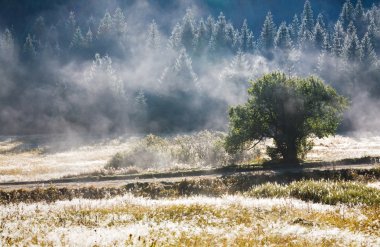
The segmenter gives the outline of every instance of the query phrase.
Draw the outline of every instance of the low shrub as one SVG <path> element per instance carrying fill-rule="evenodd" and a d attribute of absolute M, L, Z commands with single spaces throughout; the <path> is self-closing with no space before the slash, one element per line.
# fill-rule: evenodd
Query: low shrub
<path fill-rule="evenodd" d="M 165 168 L 167 171 L 174 167 L 177 171 L 179 167 L 189 168 L 202 167 L 220 167 L 232 163 L 244 162 L 249 163 L 253 160 L 257 160 L 259 154 L 259 150 L 243 151 L 234 155 L 229 155 L 224 148 L 223 141 L 224 143 L 225 134 L 221 132 L 202 131 L 197 133 L 189 135 L 179 135 L 172 137 L 160 137 L 151 134 L 133 144 L 131 148 L 124 152 L 115 154 L 108 163 L 105 168 L 110 169 L 119 169 L 132 166 L 140 168 Z"/>

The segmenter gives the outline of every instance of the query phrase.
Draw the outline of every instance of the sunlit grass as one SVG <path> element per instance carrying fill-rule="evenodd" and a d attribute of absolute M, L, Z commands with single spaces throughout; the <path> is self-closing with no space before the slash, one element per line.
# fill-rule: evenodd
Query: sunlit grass
<path fill-rule="evenodd" d="M 123 246 L 127 245 L 136 246 L 253 246 L 262 245 L 285 246 L 378 246 L 380 242 L 380 189 L 368 187 L 365 183 L 354 181 L 302 180 L 283 185 L 268 183 L 250 188 L 245 185 L 247 177 L 237 176 L 226 180 L 220 179 L 188 180 L 170 183 L 137 183 L 132 186 L 117 188 L 105 188 L 85 187 L 80 189 L 54 188 L 2 192 L 1 197 L 4 204 L 0 206 L 0 245 L 5 246 L 22 245 L 63 246 Z"/>
<path fill-rule="evenodd" d="M 53 246 L 60 245 L 81 246 L 85 245 L 118 246 L 128 245 L 187 246 L 248 246 L 254 245 L 295 246 L 355 246 L 359 245 L 374 246 L 380 243 L 378 207 L 355 206 L 351 207 L 344 205 L 332 206 L 301 201 L 294 199 L 257 199 L 244 196 L 194 197 L 155 200 L 133 196 L 128 194 L 121 197 L 97 200 L 77 199 L 70 201 L 58 201 L 54 203 L 15 204 L 6 206 L 0 206 L 1 211 L 0 216 L 2 233 L 0 238 L 3 245 L 28 245 L 32 244 Z"/>
<path fill-rule="evenodd" d="M 101 140 L 87 144 L 82 143 L 70 148 L 71 142 L 54 143 L 54 137 L 51 142 L 44 142 L 40 144 L 32 138 L 26 139 L 16 137 L 8 138 L 3 137 L 0 143 L 0 181 L 24 181 L 53 179 L 70 176 L 100 174 L 130 174 L 152 172 L 180 171 L 194 169 L 200 169 L 223 166 L 230 163 L 241 164 L 261 163 L 267 158 L 265 154 L 265 145 L 270 144 L 270 140 L 254 149 L 234 157 L 228 156 L 221 145 L 225 134 L 220 132 L 203 131 L 198 133 L 165 137 L 163 136 L 148 135 L 144 137 L 128 137 L 109 140 Z M 331 161 L 349 158 L 358 158 L 366 156 L 380 156 L 380 142 L 378 137 L 364 138 L 353 138 L 337 136 L 323 139 L 315 139 L 315 146 L 307 156 L 307 160 L 318 160 Z M 123 160 L 128 162 L 122 164 L 120 170 L 110 169 L 104 170 L 104 166 L 111 167 L 110 162 L 117 152 L 121 155 Z M 51 147 L 59 145 L 57 150 Z M 147 153 L 151 155 L 143 156 Z"/>
<path fill-rule="evenodd" d="M 138 182 L 118 187 L 54 187 L 0 191 L 0 246 L 203 246 L 380 246 L 380 191 L 378 187 L 379 167 L 365 170 L 317 171 L 278 174 L 270 172 L 160 182 Z M 54 153 L 41 153 L 33 151 L 7 152 L 0 154 L 0 159 L 7 160 L 8 164 L 0 162 L 1 179 L 13 177 L 22 180 L 36 179 L 45 176 L 51 178 L 73 174 L 113 174 L 113 171 L 95 169 L 90 165 L 95 163 L 101 167 L 117 152 L 133 152 L 135 146 L 150 144 L 160 152 L 175 150 L 185 152 L 180 155 L 173 151 L 173 157 L 191 162 L 201 162 L 191 166 L 186 166 L 185 162 L 168 167 L 144 168 L 137 164 L 123 168 L 125 173 L 170 170 L 209 166 L 201 158 L 207 160 L 214 151 L 203 142 L 210 137 L 205 134 L 204 141 L 191 140 L 195 136 L 179 136 L 171 146 L 161 143 L 168 140 L 153 136 L 140 139 L 131 139 L 127 142 L 109 142 L 103 145 L 82 147 L 77 150 L 70 150 Z M 70 171 L 71 166 L 79 166 Z M 263 159 L 259 154 L 256 160 Z M 246 160 L 255 158 L 246 156 Z M 329 144 L 323 144 L 330 148 Z"/>
<path fill-rule="evenodd" d="M 380 205 L 380 190 L 366 186 L 362 183 L 356 182 L 332 181 L 316 181 L 311 180 L 307 181 L 297 181 L 287 185 L 281 185 L 269 183 L 257 186 L 247 193 L 251 196 L 262 197 L 291 197 L 303 200 L 327 204 L 335 205 L 339 203 L 373 205 Z"/>

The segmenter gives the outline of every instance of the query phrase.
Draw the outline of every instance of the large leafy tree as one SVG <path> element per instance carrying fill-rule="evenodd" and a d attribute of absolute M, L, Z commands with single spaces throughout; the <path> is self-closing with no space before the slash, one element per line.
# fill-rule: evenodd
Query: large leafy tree
<path fill-rule="evenodd" d="M 258 143 L 268 138 L 273 138 L 275 147 L 267 147 L 268 155 L 273 159 L 282 159 L 287 164 L 297 164 L 312 147 L 312 143 L 307 139 L 313 136 L 321 138 L 335 133 L 342 117 L 342 113 L 347 103 L 345 98 L 337 94 L 335 90 L 316 77 L 298 78 L 300 77 L 288 77 L 283 73 L 275 72 L 265 75 L 252 84 L 248 91 L 250 97 L 247 103 L 231 108 L 229 112 L 230 122 L 230 129 L 225 143 L 227 151 L 233 153 L 248 147 L 254 141 Z"/>

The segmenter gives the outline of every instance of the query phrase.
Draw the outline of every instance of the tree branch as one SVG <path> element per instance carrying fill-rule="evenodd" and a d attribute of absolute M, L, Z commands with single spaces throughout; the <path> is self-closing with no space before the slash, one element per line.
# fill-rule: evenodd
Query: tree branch
<path fill-rule="evenodd" d="M 257 146 L 264 138 L 262 136 L 259 140 L 250 147 L 246 150 L 250 150 Z"/>

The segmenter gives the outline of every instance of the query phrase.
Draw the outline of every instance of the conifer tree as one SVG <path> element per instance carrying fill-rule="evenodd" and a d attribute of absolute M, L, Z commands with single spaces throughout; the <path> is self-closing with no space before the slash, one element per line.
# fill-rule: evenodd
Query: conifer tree
<path fill-rule="evenodd" d="M 116 97 L 121 98 L 125 96 L 124 86 L 121 79 L 118 76 L 112 64 L 112 59 L 107 55 L 102 57 L 97 53 L 90 69 L 87 74 L 86 80 L 92 83 L 100 80 L 105 83 L 106 88 L 109 89 L 112 94 Z"/>
<path fill-rule="evenodd" d="M 192 11 L 189 9 L 188 9 L 182 21 L 181 39 L 181 43 L 185 48 L 188 53 L 190 53 L 192 52 L 194 48 L 193 43 L 194 45 L 195 32 L 194 23 L 194 19 Z"/>
<path fill-rule="evenodd" d="M 318 23 L 317 23 L 314 30 L 314 34 L 313 39 L 314 43 L 314 47 L 319 50 L 323 50 L 324 49 L 326 44 L 325 43 L 327 39 L 326 38 L 326 33 L 322 26 Z"/>
<path fill-rule="evenodd" d="M 227 23 L 225 31 L 225 47 L 223 48 L 227 49 L 236 48 L 238 45 L 239 39 L 239 35 L 238 31 L 235 31 L 233 26 L 231 23 Z"/>
<path fill-rule="evenodd" d="M 270 11 L 269 11 L 265 19 L 262 29 L 260 37 L 260 46 L 263 52 L 269 51 L 273 49 L 274 47 L 275 35 L 276 29 L 275 25 L 273 21 L 273 17 Z"/>
<path fill-rule="evenodd" d="M 244 71 L 248 71 L 250 66 L 246 58 L 245 53 L 244 53 L 240 50 L 238 50 L 238 51 L 234 57 L 230 65 L 230 68 L 232 68 L 236 71 L 240 71 L 238 72 Z"/>
<path fill-rule="evenodd" d="M 376 51 L 377 47 L 376 42 L 376 36 L 377 30 L 375 22 L 374 17 L 370 17 L 370 24 L 368 26 L 368 31 L 367 29 L 368 35 L 370 40 L 373 45 L 373 47 Z"/>
<path fill-rule="evenodd" d="M 247 38 L 247 52 L 254 52 L 254 51 L 256 47 L 255 48 L 255 43 L 254 38 L 255 38 L 253 33 L 252 30 L 249 34 L 249 36 Z"/>
<path fill-rule="evenodd" d="M 151 24 L 149 25 L 147 39 L 147 44 L 148 48 L 155 50 L 159 49 L 161 40 L 160 35 L 157 24 L 156 24 L 155 20 L 152 20 Z"/>
<path fill-rule="evenodd" d="M 195 51 L 198 55 L 202 54 L 205 49 L 207 48 L 209 41 L 209 35 L 208 30 L 206 24 L 202 18 L 199 22 L 198 27 L 197 27 L 194 41 L 194 45 Z"/>
<path fill-rule="evenodd" d="M 210 49 L 216 51 L 217 53 L 224 50 L 227 46 L 228 41 L 227 30 L 227 22 L 225 17 L 223 13 L 221 12 L 218 17 L 218 19 L 215 24 L 213 29 L 213 33 L 211 37 L 209 47 L 210 45 Z"/>
<path fill-rule="evenodd" d="M 347 28 L 350 22 L 354 20 L 354 8 L 350 0 L 346 0 L 346 1 L 343 6 L 340 15 L 339 20 L 341 21 L 344 28 L 345 29 Z"/>
<path fill-rule="evenodd" d="M 0 57 L 3 59 L 8 59 L 8 60 L 13 58 L 15 54 L 14 51 L 15 51 L 15 47 L 14 40 L 13 36 L 11 32 L 7 27 L 4 32 L 0 35 Z"/>
<path fill-rule="evenodd" d="M 44 38 L 45 37 L 43 37 L 46 31 L 46 26 L 44 18 L 41 16 L 39 16 L 35 21 L 33 25 L 32 31 L 37 38 L 41 40 Z"/>
<path fill-rule="evenodd" d="M 107 34 L 109 35 L 112 30 L 113 26 L 113 20 L 110 14 L 107 9 L 104 16 L 100 21 L 97 32 L 98 37 L 106 36 Z"/>
<path fill-rule="evenodd" d="M 300 30 L 299 31 L 300 26 L 300 23 L 297 14 L 295 14 L 290 25 L 289 29 L 289 33 L 294 45 L 298 45 L 298 41 L 299 35 L 298 37 Z"/>
<path fill-rule="evenodd" d="M 248 20 L 244 19 L 243 24 L 241 28 L 240 35 L 241 44 L 240 48 L 242 52 L 248 52 L 252 51 L 253 47 L 253 34 L 250 30 L 248 26 L 247 21 Z"/>
<path fill-rule="evenodd" d="M 71 36 L 74 32 L 76 27 L 77 27 L 76 16 L 75 18 L 75 13 L 74 11 L 70 11 L 68 19 L 66 23 L 67 27 L 69 31 L 69 35 Z"/>
<path fill-rule="evenodd" d="M 347 29 L 347 35 L 354 35 L 356 33 L 357 35 L 357 30 L 353 22 L 354 21 L 351 21 L 348 26 Z"/>
<path fill-rule="evenodd" d="M 80 27 L 78 26 L 75 31 L 71 42 L 70 44 L 70 48 L 82 48 L 85 44 L 85 40 L 82 34 Z"/>
<path fill-rule="evenodd" d="M 25 42 L 23 46 L 23 51 L 28 57 L 32 58 L 36 57 L 37 53 L 35 45 L 35 40 L 29 33 L 26 38 Z"/>
<path fill-rule="evenodd" d="M 354 9 L 353 20 L 354 18 L 354 24 L 357 29 L 357 32 L 358 36 L 364 36 L 367 31 L 368 23 L 370 22 L 367 22 L 366 16 L 361 0 L 357 0 L 357 2 Z"/>
<path fill-rule="evenodd" d="M 1 40 L 0 45 L 2 48 L 3 49 L 9 49 L 13 48 L 14 44 L 14 40 L 13 36 L 11 32 L 7 27 L 4 32 L 1 36 Z"/>
<path fill-rule="evenodd" d="M 276 48 L 277 48 L 284 51 L 289 51 L 291 48 L 292 47 L 291 40 L 287 26 L 285 22 L 282 22 L 277 32 L 277 34 L 275 40 L 275 44 Z"/>
<path fill-rule="evenodd" d="M 326 52 L 322 51 L 321 51 L 318 56 L 317 61 L 317 62 L 315 70 L 318 74 L 319 73 L 323 72 L 323 71 L 325 67 L 326 56 Z"/>
<path fill-rule="evenodd" d="M 86 20 L 86 24 L 91 30 L 95 30 L 97 29 L 96 25 L 96 21 L 95 19 L 91 14 L 90 17 Z"/>
<path fill-rule="evenodd" d="M 346 35 L 346 36 L 344 44 L 344 49 L 343 53 L 345 57 L 347 62 L 351 63 L 352 62 L 356 63 L 360 61 L 362 56 L 361 45 L 356 33 L 356 31 L 354 31 L 354 33 L 350 35 Z"/>
<path fill-rule="evenodd" d="M 300 47 L 305 48 L 309 48 L 312 42 L 313 38 L 314 21 L 313 12 L 309 0 L 306 0 L 301 18 L 301 24 L 299 38 L 299 43 Z"/>
<path fill-rule="evenodd" d="M 364 9 L 362 3 L 362 1 L 361 0 L 357 0 L 357 1 L 354 11 L 354 18 L 357 23 L 361 23 L 359 22 L 364 19 Z"/>
<path fill-rule="evenodd" d="M 314 20 L 312 8 L 309 0 L 306 0 L 304 6 L 304 8 L 302 14 L 302 25 L 304 29 L 303 31 L 307 31 L 312 32 L 314 27 Z"/>
<path fill-rule="evenodd" d="M 134 107 L 132 115 L 132 118 L 135 124 L 136 124 L 140 127 L 145 125 L 147 120 L 148 115 L 147 114 L 148 102 L 143 90 L 140 89 L 134 99 L 133 105 Z"/>
<path fill-rule="evenodd" d="M 236 54 L 233 58 L 230 64 L 222 71 L 221 76 L 221 80 L 227 82 L 225 83 L 233 84 L 233 87 L 230 87 L 230 90 L 232 90 L 234 95 L 239 95 L 243 92 L 247 90 L 247 88 L 248 84 L 246 82 L 250 79 L 251 73 L 251 68 L 249 63 L 247 60 L 245 53 L 240 50 L 238 50 Z"/>
<path fill-rule="evenodd" d="M 326 31 L 325 30 L 325 35 L 322 48 L 322 52 L 327 53 L 325 52 L 330 52 L 332 47 L 331 45 L 331 41 L 330 34 Z"/>
<path fill-rule="evenodd" d="M 192 90 L 196 88 L 196 83 L 198 79 L 196 74 L 193 70 L 191 57 L 189 57 L 184 48 L 182 48 L 178 53 L 178 55 L 174 62 L 172 66 L 166 68 L 160 78 L 159 82 L 168 86 L 175 85 L 175 88 L 179 88 L 184 91 Z"/>
<path fill-rule="evenodd" d="M 186 52 L 186 50 L 182 49 L 179 53 L 179 55 L 176 60 L 174 66 L 174 71 L 184 79 L 185 82 L 196 82 L 197 80 L 197 75 L 194 73 L 192 65 L 192 61 L 191 59 Z"/>
<path fill-rule="evenodd" d="M 208 34 L 208 40 L 210 40 L 213 33 L 214 32 L 215 22 L 214 18 L 212 16 L 208 16 L 208 17 L 205 24 L 206 25 L 206 29 Z"/>
<path fill-rule="evenodd" d="M 341 57 L 343 53 L 344 41 L 345 36 L 342 24 L 341 25 L 341 21 L 338 20 L 334 27 L 333 41 L 332 46 L 332 54 L 337 57 Z"/>
<path fill-rule="evenodd" d="M 326 25 L 324 19 L 324 17 L 322 13 L 319 13 L 317 17 L 316 24 L 319 24 L 322 28 L 326 30 Z"/>
<path fill-rule="evenodd" d="M 127 29 L 127 24 L 126 19 L 122 10 L 118 7 L 115 11 L 112 17 L 112 23 L 114 27 L 114 31 L 115 31 L 117 35 L 122 35 L 126 33 Z"/>
<path fill-rule="evenodd" d="M 173 49 L 179 49 L 181 46 L 181 37 L 182 33 L 181 26 L 178 22 L 174 27 L 171 33 L 171 35 L 169 39 L 169 47 L 171 47 Z"/>
<path fill-rule="evenodd" d="M 366 33 L 361 43 L 362 47 L 362 60 L 363 66 L 364 64 L 366 68 L 373 66 L 377 61 L 377 59 L 376 54 L 370 39 L 368 33 Z"/>
<path fill-rule="evenodd" d="M 86 34 L 85 41 L 86 46 L 89 47 L 92 45 L 93 39 L 93 34 L 90 27 L 89 28 Z"/>

